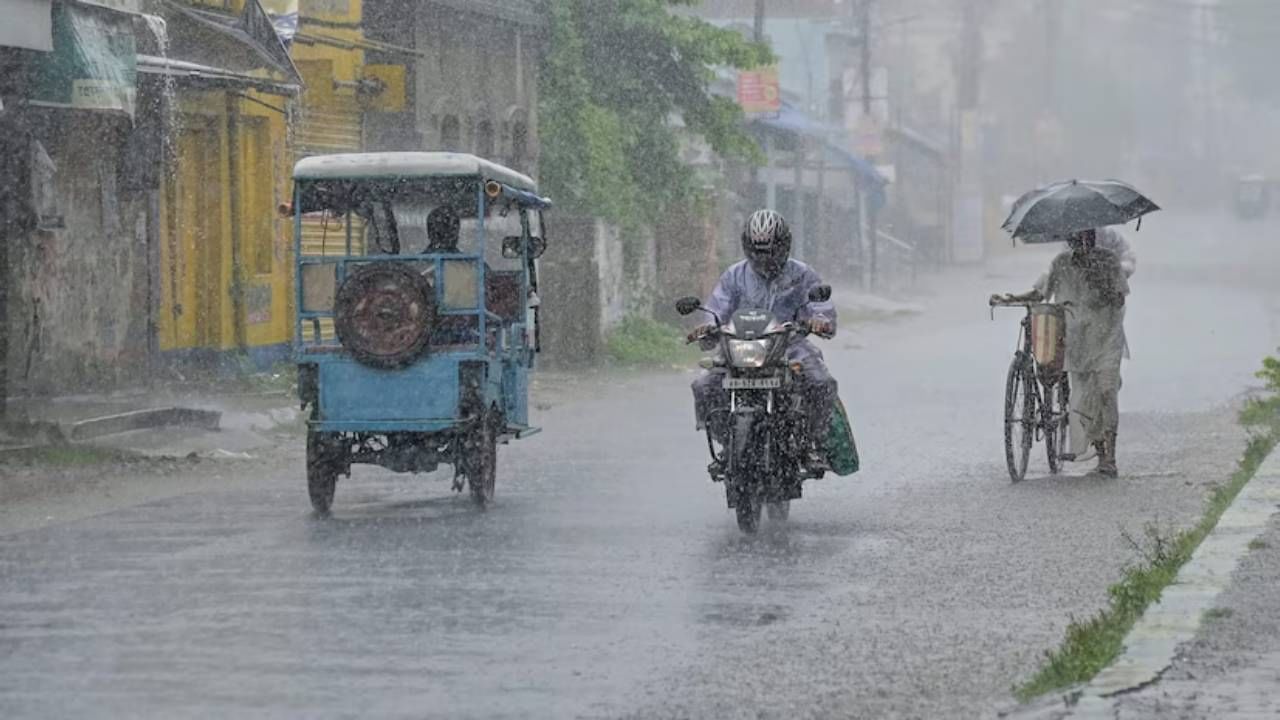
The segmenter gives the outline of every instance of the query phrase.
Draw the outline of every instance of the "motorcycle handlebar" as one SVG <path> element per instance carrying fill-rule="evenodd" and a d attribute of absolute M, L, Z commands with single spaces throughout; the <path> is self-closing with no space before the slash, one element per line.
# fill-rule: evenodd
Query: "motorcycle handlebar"
<path fill-rule="evenodd" d="M 763 334 L 761 337 L 770 337 L 785 334 L 794 333 L 803 337 L 813 334 L 806 324 L 795 322 L 788 322 L 782 324 L 776 329 Z M 717 339 L 725 333 L 724 327 L 712 327 L 702 334 L 691 338 L 686 338 L 686 344 L 690 344 L 706 340 Z"/>

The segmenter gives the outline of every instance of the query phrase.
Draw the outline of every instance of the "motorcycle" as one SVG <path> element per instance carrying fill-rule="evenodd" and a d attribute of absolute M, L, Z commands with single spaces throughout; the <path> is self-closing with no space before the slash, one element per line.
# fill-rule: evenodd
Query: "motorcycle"
<path fill-rule="evenodd" d="M 800 368 L 788 362 L 787 352 L 793 338 L 809 335 L 809 328 L 795 318 L 781 323 L 771 312 L 755 309 L 738 310 L 726 325 L 696 297 L 684 297 L 676 302 L 676 311 L 683 316 L 699 311 L 710 314 L 716 323 L 708 332 L 691 340 L 715 351 L 702 365 L 708 369 L 721 368 L 723 388 L 728 394 L 728 406 L 714 409 L 706 424 L 707 442 L 712 461 L 708 468 L 712 481 L 724 483 L 728 506 L 735 510 L 739 529 L 747 533 L 756 532 L 765 508 L 771 521 L 786 522 L 792 500 L 800 498 L 803 480 L 822 477 L 822 473 L 808 473 L 802 462 L 811 443 L 799 378 Z M 819 285 L 810 290 L 809 302 L 826 302 L 831 296 L 831 286 Z M 717 435 L 724 441 L 717 451 Z"/>

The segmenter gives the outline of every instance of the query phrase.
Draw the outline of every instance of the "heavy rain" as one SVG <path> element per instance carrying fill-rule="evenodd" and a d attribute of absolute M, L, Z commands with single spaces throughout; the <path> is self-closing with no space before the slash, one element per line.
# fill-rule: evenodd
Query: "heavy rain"
<path fill-rule="evenodd" d="M 1280 436 L 1280 3 L 1269 0 L 0 0 L 0 718 L 688 718 L 1253 717 L 1280 714 L 1280 456 L 1271 453 Z"/>

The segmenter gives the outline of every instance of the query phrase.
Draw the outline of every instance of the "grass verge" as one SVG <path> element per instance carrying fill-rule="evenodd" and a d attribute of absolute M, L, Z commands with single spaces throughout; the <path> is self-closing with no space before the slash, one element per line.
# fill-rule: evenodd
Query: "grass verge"
<path fill-rule="evenodd" d="M 1085 621 L 1072 620 L 1067 629 L 1065 640 L 1058 649 L 1047 652 L 1044 663 L 1035 676 L 1015 690 L 1016 697 L 1023 702 L 1041 695 L 1088 681 L 1115 659 L 1123 648 L 1124 638 L 1148 606 L 1157 600 L 1205 537 L 1212 531 L 1223 513 L 1255 473 L 1261 463 L 1276 445 L 1280 434 L 1273 425 L 1267 432 L 1252 435 L 1237 469 L 1227 483 L 1216 488 L 1209 499 L 1204 516 L 1196 525 L 1165 540 L 1147 531 L 1154 541 L 1154 551 L 1145 554 L 1144 563 L 1126 570 L 1123 579 L 1108 589 L 1110 600 L 1108 607 Z"/>
<path fill-rule="evenodd" d="M 606 336 L 606 350 L 611 361 L 620 365 L 635 367 L 689 367 L 695 365 L 700 355 L 695 347 L 684 343 L 685 332 L 674 326 L 649 318 L 638 315 L 628 315 Z"/>

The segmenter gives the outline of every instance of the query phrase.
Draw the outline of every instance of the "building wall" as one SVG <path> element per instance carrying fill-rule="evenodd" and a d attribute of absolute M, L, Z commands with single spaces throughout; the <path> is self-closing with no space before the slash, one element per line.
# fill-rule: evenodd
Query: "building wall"
<path fill-rule="evenodd" d="M 10 270 L 8 374 L 11 394 L 49 395 L 136 381 L 147 375 L 148 339 L 148 216 L 151 194 L 122 188 L 123 150 L 131 122 L 123 116 L 87 111 L 28 109 L 23 119 L 32 143 L 38 143 L 52 164 L 44 163 L 39 152 L 25 158 L 5 158 L 6 163 L 29 162 L 22 175 L 34 181 L 24 189 L 33 193 L 35 210 L 43 216 L 39 228 L 8 237 Z"/>
<path fill-rule="evenodd" d="M 426 55 L 417 61 L 415 91 L 418 126 L 428 149 L 472 152 L 536 176 L 537 156 L 537 93 L 538 39 L 528 25 L 461 10 L 439 3 L 425 2 L 417 16 L 416 48 Z"/>
<path fill-rule="evenodd" d="M 362 0 L 299 0 L 300 31 L 289 50 L 304 82 L 304 90 L 300 99 L 294 139 L 297 158 L 318 154 L 358 151 L 364 147 L 363 108 L 356 85 L 364 78 L 365 52 L 358 46 L 364 41 Z"/>
<path fill-rule="evenodd" d="M 161 298 L 157 324 L 159 350 L 182 357 L 195 353 L 213 361 L 222 351 L 243 350 L 264 360 L 280 357 L 291 336 L 291 288 L 292 264 L 289 222 L 278 217 L 275 208 L 287 198 L 291 157 L 286 144 L 287 131 L 284 115 L 262 104 L 281 106 L 283 98 L 246 93 L 258 103 L 226 91 L 180 92 L 178 104 L 178 127 L 172 139 L 173 164 L 166 174 L 160 205 L 161 216 L 158 278 Z"/>

